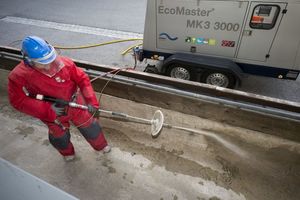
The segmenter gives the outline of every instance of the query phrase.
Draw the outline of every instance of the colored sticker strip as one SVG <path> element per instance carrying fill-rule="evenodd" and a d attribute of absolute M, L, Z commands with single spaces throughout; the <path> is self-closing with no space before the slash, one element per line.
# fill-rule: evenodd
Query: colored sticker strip
<path fill-rule="evenodd" d="M 222 39 L 221 46 L 226 47 L 234 47 L 235 45 L 235 41 L 223 40 Z"/>

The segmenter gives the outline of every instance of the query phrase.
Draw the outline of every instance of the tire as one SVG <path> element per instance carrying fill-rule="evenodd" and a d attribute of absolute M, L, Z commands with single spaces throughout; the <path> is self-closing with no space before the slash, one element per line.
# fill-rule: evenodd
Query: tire
<path fill-rule="evenodd" d="M 174 78 L 185 80 L 192 80 L 193 78 L 192 72 L 190 68 L 186 66 L 177 64 L 176 64 L 169 66 L 169 67 L 167 71 L 167 75 Z"/>
<path fill-rule="evenodd" d="M 228 72 L 218 71 L 213 71 L 209 70 L 202 73 L 200 81 L 203 83 L 221 87 L 229 88 L 233 89 L 234 88 L 236 83 L 236 79 L 234 75 L 232 73 Z"/>

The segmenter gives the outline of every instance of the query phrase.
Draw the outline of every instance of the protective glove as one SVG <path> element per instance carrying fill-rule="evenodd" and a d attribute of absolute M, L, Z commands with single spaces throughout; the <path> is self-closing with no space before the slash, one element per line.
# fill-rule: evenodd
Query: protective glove
<path fill-rule="evenodd" d="M 92 114 L 93 115 L 95 115 L 93 116 L 98 118 L 99 117 L 99 113 L 98 108 L 95 107 L 89 104 L 87 105 L 88 109 L 88 112 Z"/>
<path fill-rule="evenodd" d="M 65 114 L 65 107 L 63 106 L 58 105 L 57 103 L 53 103 L 51 106 L 52 110 L 55 112 L 57 116 L 61 116 Z"/>

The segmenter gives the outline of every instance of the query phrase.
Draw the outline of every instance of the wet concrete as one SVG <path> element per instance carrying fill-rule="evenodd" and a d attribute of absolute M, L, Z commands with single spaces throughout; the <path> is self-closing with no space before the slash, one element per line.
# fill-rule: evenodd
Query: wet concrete
<path fill-rule="evenodd" d="M 100 120 L 108 140 L 113 147 L 112 152 L 105 155 L 94 152 L 88 144 L 75 128 L 71 128 L 72 138 L 78 156 L 74 162 L 65 163 L 61 157 L 48 142 L 46 127 L 39 121 L 15 111 L 8 103 L 6 91 L 5 71 L 0 71 L 1 79 L 0 93 L 2 97 L 0 104 L 0 121 L 1 125 L 0 138 L 0 156 L 25 170 L 62 189 L 81 199 L 158 199 L 162 200 L 171 199 L 221 200 L 232 199 L 273 199 L 300 199 L 300 144 L 292 141 L 261 132 L 245 129 L 206 119 L 169 110 L 162 109 L 165 117 L 166 123 L 198 130 L 198 133 L 164 128 L 158 138 L 153 139 L 150 134 L 150 126 L 121 120 L 113 120 L 108 117 L 101 117 Z M 101 99 L 102 108 L 126 113 L 131 115 L 150 119 L 157 108 L 147 105 L 109 96 L 103 95 Z"/>

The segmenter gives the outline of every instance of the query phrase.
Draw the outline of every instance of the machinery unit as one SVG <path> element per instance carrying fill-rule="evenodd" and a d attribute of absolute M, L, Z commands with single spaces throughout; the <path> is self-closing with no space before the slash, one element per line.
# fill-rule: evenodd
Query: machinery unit
<path fill-rule="evenodd" d="M 145 58 L 162 61 L 155 66 L 148 66 L 145 71 L 150 72 L 156 72 L 173 77 L 187 80 L 198 81 L 218 86 L 232 88 L 241 81 L 241 77 L 246 73 L 284 79 L 296 80 L 300 71 L 300 0 L 277 0 L 273 1 L 263 0 L 258 1 L 222 0 L 148 0 L 144 34 L 143 48 L 139 55 L 139 61 Z"/>

